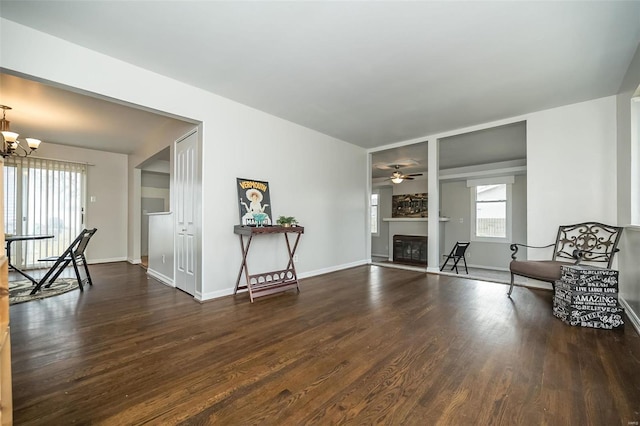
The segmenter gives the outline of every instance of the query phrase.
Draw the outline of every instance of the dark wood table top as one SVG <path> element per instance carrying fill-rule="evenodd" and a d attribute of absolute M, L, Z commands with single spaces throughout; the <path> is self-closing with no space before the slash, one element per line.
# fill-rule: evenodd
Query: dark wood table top
<path fill-rule="evenodd" d="M 54 238 L 54 235 L 5 235 L 5 241 L 8 242 L 18 241 L 35 240 L 47 239 Z"/>
<path fill-rule="evenodd" d="M 235 225 L 234 228 L 234 233 L 242 235 L 266 234 L 285 233 L 297 233 L 301 234 L 304 233 L 304 227 L 300 226 L 293 226 L 289 227 L 279 226 L 263 226 L 261 227 L 257 226 Z"/>

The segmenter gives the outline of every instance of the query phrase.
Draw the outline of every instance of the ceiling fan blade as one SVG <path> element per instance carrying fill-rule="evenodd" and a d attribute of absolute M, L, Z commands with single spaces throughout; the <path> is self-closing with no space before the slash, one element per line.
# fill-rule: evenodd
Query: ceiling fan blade
<path fill-rule="evenodd" d="M 414 178 L 412 177 L 404 176 L 403 179 L 406 180 L 414 180 Z"/>
<path fill-rule="evenodd" d="M 421 176 L 424 174 L 422 173 L 416 173 L 412 174 L 404 175 L 410 177 Z"/>

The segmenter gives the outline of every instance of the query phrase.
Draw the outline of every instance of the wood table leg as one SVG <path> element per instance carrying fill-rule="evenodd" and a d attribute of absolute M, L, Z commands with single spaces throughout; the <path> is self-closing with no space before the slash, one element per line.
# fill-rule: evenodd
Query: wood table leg
<path fill-rule="evenodd" d="M 297 233 L 296 238 L 294 245 L 292 250 L 289 241 L 288 234 L 284 232 L 284 237 L 286 242 L 287 248 L 289 255 L 289 262 L 286 269 L 292 269 L 294 277 L 296 284 L 297 291 L 300 292 L 298 281 L 297 272 L 295 268 L 294 260 L 294 256 L 296 251 L 301 234 Z"/>
<path fill-rule="evenodd" d="M 239 286 L 241 278 L 243 271 L 244 271 L 247 284 L 247 288 L 249 291 L 249 279 L 247 262 L 247 258 L 250 245 L 252 239 L 252 235 L 248 237 L 246 248 L 245 247 L 243 237 L 242 235 L 239 235 L 242 254 L 243 254 L 242 261 L 238 275 L 234 291 L 234 296 L 237 292 L 239 288 L 245 288 Z"/>
<path fill-rule="evenodd" d="M 240 242 L 242 254 L 242 261 L 238 273 L 234 293 L 235 295 L 241 289 L 247 289 L 251 302 L 260 297 L 284 291 L 291 289 L 295 289 L 300 292 L 299 284 L 294 259 L 301 235 L 305 228 L 297 226 L 292 228 L 278 227 L 251 227 L 240 225 L 236 225 L 233 232 L 240 236 Z M 289 259 L 285 269 L 249 274 L 248 261 L 248 254 L 252 240 L 254 235 L 263 235 L 276 234 L 283 233 L 284 235 Z M 297 233 L 295 241 L 290 241 L 288 233 Z M 244 272 L 246 280 L 246 285 L 240 284 Z M 246 235 L 247 240 L 243 239 Z"/>

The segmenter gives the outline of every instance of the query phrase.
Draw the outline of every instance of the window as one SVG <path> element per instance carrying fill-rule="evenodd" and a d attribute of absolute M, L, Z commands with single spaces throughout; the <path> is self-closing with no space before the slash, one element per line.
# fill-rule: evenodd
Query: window
<path fill-rule="evenodd" d="M 371 196 L 371 234 L 378 235 L 379 223 L 379 209 L 378 205 L 379 199 L 379 194 L 374 192 Z"/>
<path fill-rule="evenodd" d="M 497 185 L 483 185 L 475 187 L 476 200 L 475 207 L 476 214 L 475 221 L 475 237 L 489 237 L 506 238 L 506 184 L 499 184 Z"/>
<path fill-rule="evenodd" d="M 511 237 L 511 185 L 513 182 L 513 177 L 510 179 L 486 179 L 475 181 L 468 181 L 468 185 L 471 189 L 471 239 L 478 241 L 509 241 Z"/>
<path fill-rule="evenodd" d="M 51 255 L 57 255 L 66 249 L 84 227 L 84 210 L 85 165 L 81 164 L 33 158 L 20 158 L 10 157 L 5 160 L 4 175 L 4 202 L 5 232 L 15 234 L 49 234 L 55 237 L 51 239 L 25 242 L 21 244 L 14 244 L 12 254 L 12 263 L 19 267 L 26 268 L 42 265 L 37 260 Z"/>

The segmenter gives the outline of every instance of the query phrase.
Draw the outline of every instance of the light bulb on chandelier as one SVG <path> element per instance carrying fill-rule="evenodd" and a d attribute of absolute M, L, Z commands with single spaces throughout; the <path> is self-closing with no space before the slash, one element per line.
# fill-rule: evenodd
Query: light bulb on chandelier
<path fill-rule="evenodd" d="M 3 116 L 0 122 L 0 132 L 3 137 L 2 149 L 0 151 L 0 155 L 5 158 L 9 156 L 18 156 L 25 157 L 32 154 L 37 149 L 41 143 L 41 140 L 32 138 L 25 138 L 29 149 L 24 148 L 18 139 L 19 134 L 10 130 L 10 121 L 6 120 L 5 113 L 6 115 L 6 110 L 11 110 L 12 108 L 1 104 L 0 107 L 3 111 Z"/>

